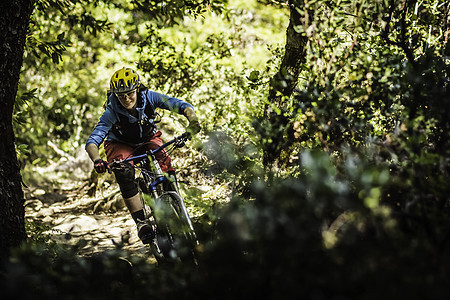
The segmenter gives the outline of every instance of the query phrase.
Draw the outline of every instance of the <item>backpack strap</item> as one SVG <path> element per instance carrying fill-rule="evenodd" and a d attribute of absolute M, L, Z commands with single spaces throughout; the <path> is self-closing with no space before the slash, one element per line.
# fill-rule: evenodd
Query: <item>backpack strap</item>
<path fill-rule="evenodd" d="M 107 95 L 106 100 L 103 105 L 103 107 L 106 111 L 106 108 L 109 103 L 109 98 L 112 93 L 111 90 L 107 90 Z"/>
<path fill-rule="evenodd" d="M 155 110 L 155 109 L 151 103 L 147 103 L 144 111 L 145 115 L 152 119 L 153 119 L 155 124 L 160 122 L 161 121 L 161 117 Z M 139 86 L 138 90 L 139 94 L 140 92 L 148 90 L 148 88 L 142 84 Z"/>

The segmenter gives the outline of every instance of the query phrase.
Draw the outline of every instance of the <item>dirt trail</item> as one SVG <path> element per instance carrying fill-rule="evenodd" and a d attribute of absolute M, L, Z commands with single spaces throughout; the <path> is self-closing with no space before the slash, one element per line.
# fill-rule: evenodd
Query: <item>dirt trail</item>
<path fill-rule="evenodd" d="M 94 213 L 92 209 L 75 208 L 73 202 L 71 203 L 67 200 L 63 202 L 58 202 L 51 205 L 46 205 L 38 200 L 26 201 L 26 217 L 40 222 L 51 229 L 45 232 L 50 234 L 53 239 L 61 243 L 76 244 L 80 239 L 84 239 L 89 242 L 82 250 L 80 254 L 93 254 L 97 252 L 116 248 L 115 244 L 120 243 L 124 236 L 129 238 L 125 248 L 144 253 L 148 250 L 140 241 L 137 236 L 134 222 L 131 218 L 127 211 L 123 210 L 111 213 Z"/>
<path fill-rule="evenodd" d="M 88 181 L 90 172 L 92 168 L 88 158 L 81 152 L 80 157 L 68 159 L 57 164 L 51 164 L 43 168 L 36 168 L 35 172 L 39 175 L 40 181 L 24 189 L 25 197 L 25 218 L 51 228 L 47 231 L 54 240 L 62 243 L 75 244 L 81 239 L 88 241 L 87 245 L 83 247 L 80 254 L 89 255 L 116 247 L 115 243 L 120 243 L 123 236 L 128 237 L 128 243 L 123 247 L 141 253 L 148 253 L 148 248 L 142 244 L 137 236 L 135 224 L 123 203 L 117 187 L 113 185 L 108 189 L 109 194 L 97 192 L 92 197 L 88 197 Z M 67 161 L 71 161 L 69 167 Z"/>

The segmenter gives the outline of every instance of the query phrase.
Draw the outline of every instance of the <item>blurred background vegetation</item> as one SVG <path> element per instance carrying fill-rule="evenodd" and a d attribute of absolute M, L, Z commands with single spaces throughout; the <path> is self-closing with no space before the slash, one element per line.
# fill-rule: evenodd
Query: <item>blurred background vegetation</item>
<path fill-rule="evenodd" d="M 39 184 L 37 167 L 78 157 L 83 150 L 85 141 L 102 113 L 110 75 L 121 66 L 135 67 L 150 89 L 183 99 L 194 104 L 204 131 L 175 160 L 183 180 L 188 201 L 195 214 L 200 243 L 199 252 L 202 271 L 191 270 L 188 266 L 154 266 L 120 249 L 90 257 L 77 256 L 77 246 L 68 249 L 48 242 L 30 242 L 14 252 L 4 274 L 9 274 L 1 288 L 13 294 L 92 298 L 141 298 L 145 296 L 226 299 L 240 298 L 287 299 L 294 295 L 309 299 L 376 299 L 394 297 L 420 299 L 444 299 L 449 297 L 450 259 L 449 174 L 450 170 L 449 23 L 449 0 L 402 1 L 366 0 L 264 1 L 128 1 L 38 0 L 30 26 L 15 113 L 16 143 L 25 184 Z M 303 22 L 294 29 L 308 40 L 296 91 L 277 105 L 269 101 L 269 85 L 283 58 L 290 9 L 296 9 Z M 166 138 L 181 132 L 185 124 L 183 118 L 163 112 L 162 125 Z M 215 186 L 206 197 L 198 187 L 199 183 Z M 277 77 L 277 84 L 283 87 L 290 78 L 286 73 L 284 78 Z M 275 112 L 275 117 L 267 118 L 266 108 Z"/>

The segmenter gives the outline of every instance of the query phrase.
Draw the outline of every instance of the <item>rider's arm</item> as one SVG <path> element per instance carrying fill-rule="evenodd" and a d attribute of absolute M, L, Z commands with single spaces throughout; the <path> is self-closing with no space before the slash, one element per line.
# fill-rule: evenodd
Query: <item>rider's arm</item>
<path fill-rule="evenodd" d="M 190 104 L 182 100 L 155 92 L 153 91 L 148 90 L 144 93 L 147 98 L 152 104 L 154 108 L 160 108 L 176 112 L 176 113 L 181 114 L 183 115 L 186 108 L 189 107 L 193 110 L 193 106 Z"/>
<path fill-rule="evenodd" d="M 189 124 L 187 128 L 186 127 L 186 132 L 190 134 L 191 137 L 199 132 L 200 132 L 201 128 L 199 123 L 198 118 L 193 108 L 191 107 L 186 107 L 184 110 L 184 114 L 189 121 Z"/>
<path fill-rule="evenodd" d="M 200 125 L 197 117 L 193 107 L 191 104 L 179 99 L 172 97 L 167 96 L 162 94 L 147 90 L 145 95 L 155 108 L 157 107 L 168 110 L 174 111 L 185 116 L 189 121 L 189 125 L 187 128 L 187 132 L 194 135 L 200 131 Z"/>
<path fill-rule="evenodd" d="M 86 151 L 88 154 L 90 158 L 93 162 L 99 159 L 101 159 L 97 145 L 96 145 L 93 143 L 90 144 L 86 146 Z"/>
<path fill-rule="evenodd" d="M 198 118 L 193 108 L 191 107 L 186 107 L 184 110 L 184 114 L 189 121 L 189 122 L 198 121 Z"/>
<path fill-rule="evenodd" d="M 100 119 L 87 141 L 85 149 L 92 161 L 94 161 L 100 158 L 99 152 L 98 148 L 103 142 L 111 128 L 114 121 L 114 116 L 110 109 L 107 109 L 103 114 Z"/>

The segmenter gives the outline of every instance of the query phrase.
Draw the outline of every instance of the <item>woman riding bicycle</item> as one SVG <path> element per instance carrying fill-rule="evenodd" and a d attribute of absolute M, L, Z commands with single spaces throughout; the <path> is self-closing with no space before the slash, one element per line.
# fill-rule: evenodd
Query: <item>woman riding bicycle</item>
<path fill-rule="evenodd" d="M 106 171 L 109 163 L 144 153 L 149 150 L 153 150 L 162 145 L 161 132 L 156 130 L 155 119 L 155 109 L 160 108 L 176 112 L 185 116 L 189 120 L 189 125 L 186 130 L 189 134 L 194 135 L 200 131 L 199 122 L 192 105 L 184 101 L 149 90 L 141 84 L 139 75 L 133 70 L 129 68 L 122 68 L 114 73 L 110 81 L 110 89 L 106 109 L 86 143 L 86 151 L 93 162 L 96 172 L 101 173 Z M 134 178 L 134 169 L 129 163 L 127 167 L 113 170 L 123 198 L 128 209 L 137 226 L 138 235 L 144 244 L 150 243 L 155 235 L 151 226 L 145 222 L 145 215 Z M 171 164 L 171 160 L 165 151 L 161 151 L 157 157 L 162 170 L 175 180 L 175 170 Z M 107 161 L 100 158 L 99 147 L 106 138 L 104 145 Z"/>

